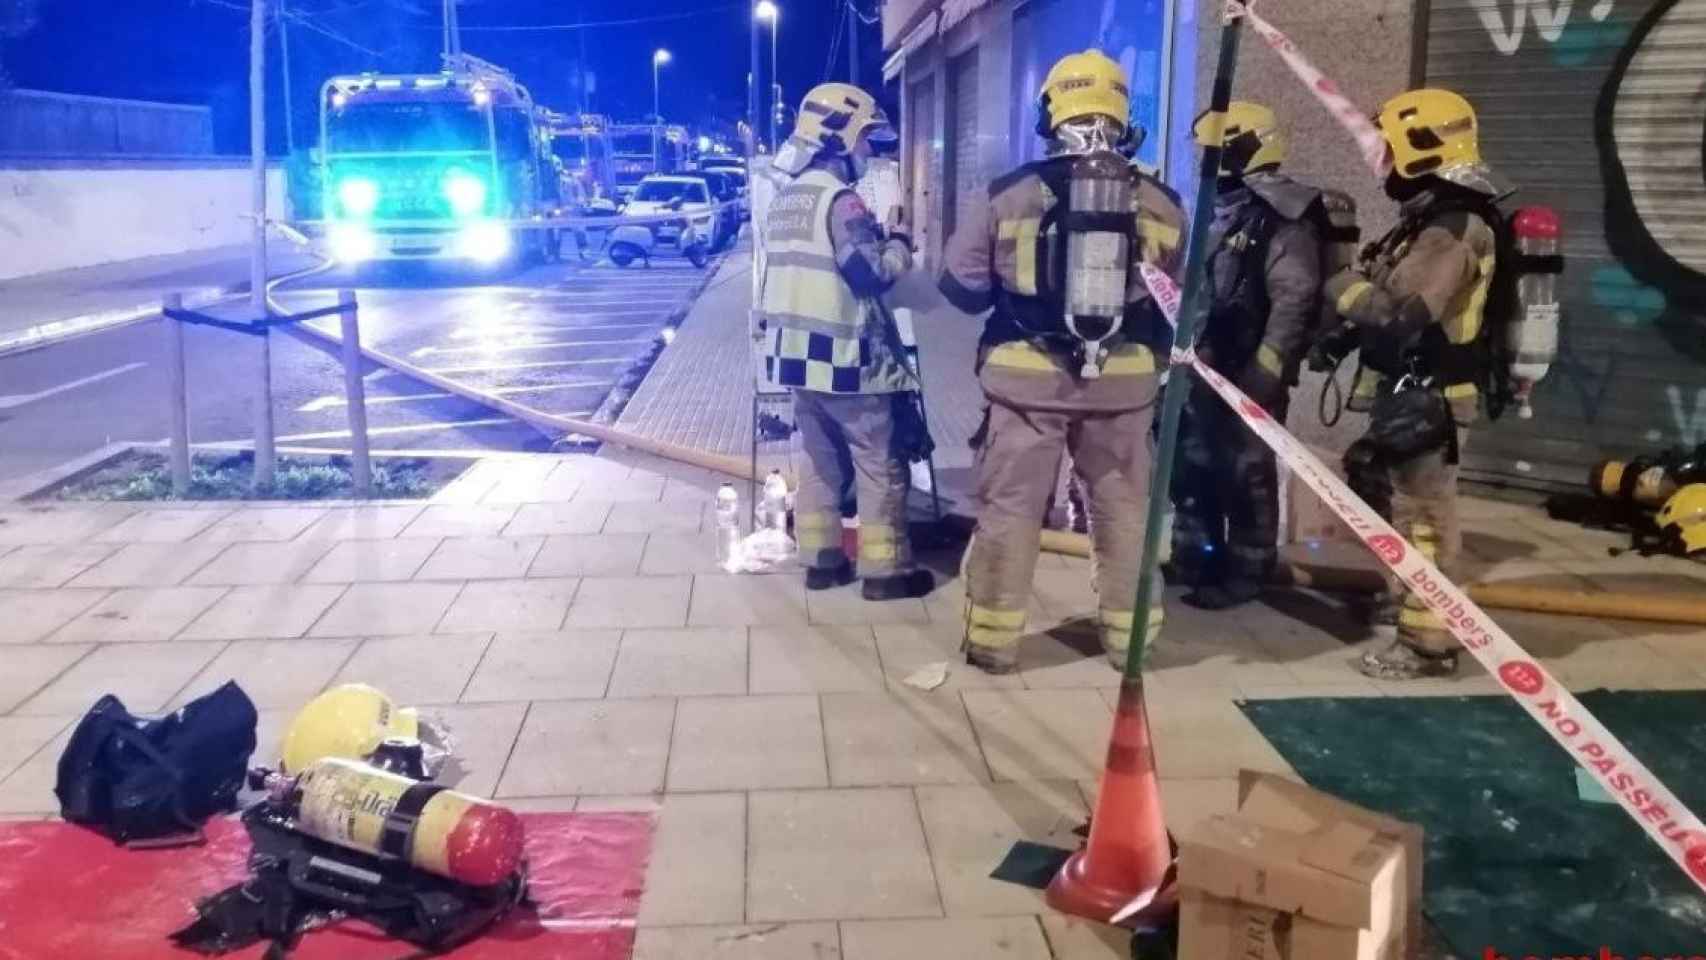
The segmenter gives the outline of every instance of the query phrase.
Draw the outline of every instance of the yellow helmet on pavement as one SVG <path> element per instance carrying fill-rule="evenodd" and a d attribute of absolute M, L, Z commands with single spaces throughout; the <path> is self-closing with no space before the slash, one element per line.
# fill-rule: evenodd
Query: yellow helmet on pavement
<path fill-rule="evenodd" d="M 1482 163 L 1478 142 L 1478 121 L 1472 106 L 1460 95 L 1444 89 L 1427 88 L 1410 91 L 1395 96 L 1383 105 L 1375 119 L 1392 153 L 1394 171 L 1401 177 L 1413 179 Z"/>
<path fill-rule="evenodd" d="M 1093 49 L 1065 56 L 1050 69 L 1039 93 L 1038 106 L 1038 134 L 1049 138 L 1063 123 L 1095 116 L 1111 118 L 1123 129 L 1130 127 L 1130 90 L 1126 77 L 1119 64 L 1100 51 Z"/>
<path fill-rule="evenodd" d="M 1280 165 L 1287 157 L 1287 143 L 1275 113 L 1268 107 L 1255 101 L 1231 101 L 1226 112 L 1221 143 L 1223 150 L 1220 168 L 1221 175 L 1240 176 L 1247 172 Z M 1207 111 L 1197 117 L 1193 130 L 1197 144 L 1211 147 L 1209 115 Z"/>
<path fill-rule="evenodd" d="M 1706 559 L 1706 483 L 1693 483 L 1682 487 L 1669 499 L 1657 514 L 1656 521 L 1661 533 L 1686 556 Z"/>
<path fill-rule="evenodd" d="M 294 717 L 286 734 L 281 758 L 284 773 L 298 773 L 316 760 L 331 757 L 365 761 L 388 738 L 419 739 L 419 720 L 414 710 L 398 708 L 383 692 L 363 684 L 346 684 L 327 690 L 312 700 Z"/>
<path fill-rule="evenodd" d="M 873 143 L 886 143 L 896 141 L 897 137 L 888 117 L 874 97 L 859 87 L 843 83 L 824 83 L 811 89 L 801 104 L 792 138 L 815 152 L 826 151 L 832 155 L 850 153 L 862 135 Z"/>

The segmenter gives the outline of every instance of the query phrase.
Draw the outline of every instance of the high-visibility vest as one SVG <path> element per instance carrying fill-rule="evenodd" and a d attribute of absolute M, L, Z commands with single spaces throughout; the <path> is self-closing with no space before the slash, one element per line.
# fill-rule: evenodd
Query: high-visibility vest
<path fill-rule="evenodd" d="M 881 311 L 857 297 L 839 270 L 829 229 L 829 217 L 834 200 L 850 187 L 827 171 L 811 167 L 787 184 L 773 199 L 764 225 L 764 263 L 759 311 L 766 335 L 766 377 L 776 385 L 837 394 L 886 393 L 914 389 L 904 368 L 888 347 L 871 341 L 886 334 L 875 326 L 884 321 Z"/>

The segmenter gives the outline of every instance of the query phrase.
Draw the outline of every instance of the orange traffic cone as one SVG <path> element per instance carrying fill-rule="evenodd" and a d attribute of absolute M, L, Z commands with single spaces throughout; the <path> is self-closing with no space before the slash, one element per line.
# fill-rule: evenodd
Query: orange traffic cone
<path fill-rule="evenodd" d="M 1086 846 L 1069 859 L 1047 889 L 1047 901 L 1054 909 L 1106 923 L 1115 922 L 1144 931 L 1164 924 L 1177 908 L 1178 900 L 1172 867 L 1174 858 L 1163 818 L 1151 739 L 1147 723 L 1141 677 L 1126 677 L 1122 683 L 1108 755 Z"/>

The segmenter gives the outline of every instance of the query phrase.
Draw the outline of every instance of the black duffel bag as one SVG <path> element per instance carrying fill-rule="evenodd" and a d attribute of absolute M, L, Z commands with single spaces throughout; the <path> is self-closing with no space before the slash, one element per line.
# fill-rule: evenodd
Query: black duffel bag
<path fill-rule="evenodd" d="M 1450 450 L 1448 460 L 1456 462 L 1456 425 L 1449 405 L 1443 394 L 1428 384 L 1405 377 L 1375 399 L 1366 438 L 1390 464 L 1402 463 L 1428 452 L 1444 449 Z"/>
<path fill-rule="evenodd" d="M 200 824 L 213 814 L 234 810 L 256 742 L 257 713 L 254 704 L 234 681 L 160 719 L 140 718 L 130 713 L 114 695 L 103 696 L 79 723 L 59 761 L 55 789 L 64 819 L 97 830 L 123 845 L 166 845 L 201 841 Z"/>

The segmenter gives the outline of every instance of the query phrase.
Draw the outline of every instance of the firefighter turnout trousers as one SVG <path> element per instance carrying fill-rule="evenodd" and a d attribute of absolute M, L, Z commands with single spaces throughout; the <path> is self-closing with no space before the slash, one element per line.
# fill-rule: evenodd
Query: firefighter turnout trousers
<path fill-rule="evenodd" d="M 1459 455 L 1467 438 L 1467 430 L 1458 428 L 1456 450 L 1444 446 L 1395 464 L 1377 454 L 1351 455 L 1368 449 L 1361 440 L 1346 455 L 1345 465 L 1351 487 L 1384 514 L 1396 530 L 1436 566 L 1447 579 L 1461 583 L 1461 532 L 1458 513 L 1457 489 Z M 1460 646 L 1435 613 L 1397 579 L 1388 574 L 1386 590 L 1376 614 L 1376 623 L 1397 622 L 1397 640 L 1418 653 L 1435 657 L 1455 652 Z"/>
<path fill-rule="evenodd" d="M 989 404 L 986 438 L 977 452 L 977 528 L 965 569 L 968 597 L 966 645 L 1001 659 L 1013 660 L 1024 632 L 1043 519 L 1064 454 L 1086 496 L 1093 549 L 1094 586 L 1098 594 L 1097 628 L 1104 648 L 1116 662 L 1125 658 L 1131 634 L 1154 450 L 1151 430 L 1159 381 L 1153 356 L 1147 348 L 1130 344 L 1114 349 L 1099 380 L 1080 381 L 1069 371 L 1070 361 L 1020 340 L 987 349 L 978 375 Z M 1150 604 L 1148 637 L 1153 641 L 1163 620 L 1159 575 Z"/>
<path fill-rule="evenodd" d="M 1175 507 L 1173 564 L 1178 568 L 1209 575 L 1217 571 L 1232 579 L 1266 582 L 1277 560 L 1278 518 L 1277 468 L 1274 454 L 1212 390 L 1192 377 L 1187 403 L 1172 494 Z M 1285 423 L 1290 392 L 1282 389 L 1274 399 L 1262 405 L 1277 422 Z"/>
<path fill-rule="evenodd" d="M 796 495 L 795 530 L 803 563 L 816 568 L 835 568 L 847 560 L 842 545 L 841 508 L 844 492 L 851 487 L 856 493 L 860 520 L 858 571 L 863 578 L 884 577 L 907 572 L 914 566 L 906 525 L 906 503 L 910 481 L 909 465 L 896 448 L 897 422 L 893 412 L 898 394 L 841 395 L 801 389 L 794 391 L 794 409 L 804 454 Z"/>

